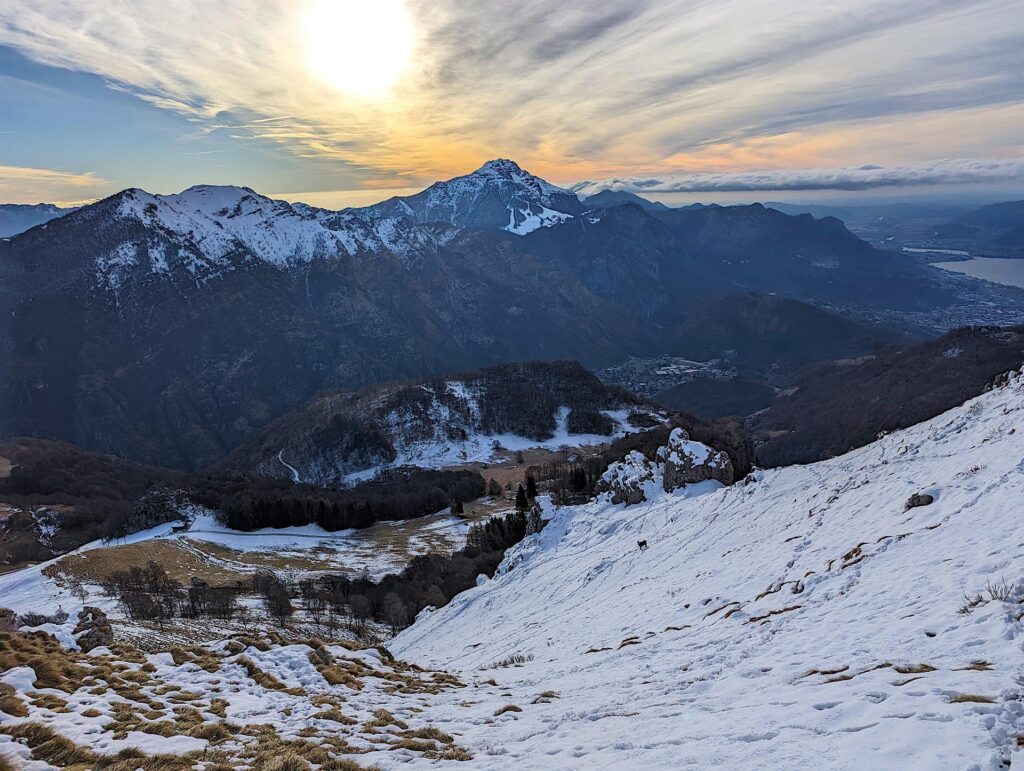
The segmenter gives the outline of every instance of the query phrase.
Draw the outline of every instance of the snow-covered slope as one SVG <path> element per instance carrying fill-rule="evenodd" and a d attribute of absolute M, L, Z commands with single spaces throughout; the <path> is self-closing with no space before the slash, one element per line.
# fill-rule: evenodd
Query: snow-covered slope
<path fill-rule="evenodd" d="M 453 705 L 450 725 L 475 752 L 474 767 L 757 768 L 998 768 L 1007 766 L 1024 730 L 1022 627 L 1024 587 L 1024 380 L 1015 374 L 1008 384 L 921 425 L 893 434 L 845 456 L 816 464 L 757 473 L 745 483 L 722 489 L 711 481 L 668 494 L 648 483 L 648 502 L 631 507 L 603 502 L 551 511 L 547 529 L 510 550 L 498 576 L 422 617 L 393 642 L 392 651 L 409 660 L 470 673 L 517 653 L 526 659 L 521 667 L 489 669 L 516 711 L 493 718 Z M 934 497 L 931 505 L 904 507 L 915 492 Z"/>
<path fill-rule="evenodd" d="M 572 218 L 582 210 L 579 200 L 571 191 L 555 186 L 525 171 L 511 160 L 496 158 L 470 174 L 435 183 L 425 190 L 412 196 L 393 198 L 359 211 L 370 213 L 374 216 L 404 217 L 417 222 L 439 222 L 458 227 L 500 229 L 519 235 L 524 235 L 541 227 L 549 227 Z"/>

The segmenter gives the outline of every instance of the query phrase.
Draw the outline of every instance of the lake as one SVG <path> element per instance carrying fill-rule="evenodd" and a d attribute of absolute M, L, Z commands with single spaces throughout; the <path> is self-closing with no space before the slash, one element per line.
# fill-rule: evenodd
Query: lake
<path fill-rule="evenodd" d="M 963 274 L 1003 285 L 1024 288 L 1024 259 L 974 257 L 969 260 L 933 263 L 933 266 L 949 271 Z"/>

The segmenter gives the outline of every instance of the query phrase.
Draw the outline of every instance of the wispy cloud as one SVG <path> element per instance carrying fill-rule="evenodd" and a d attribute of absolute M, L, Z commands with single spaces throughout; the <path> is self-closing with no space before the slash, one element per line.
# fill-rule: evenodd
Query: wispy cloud
<path fill-rule="evenodd" d="M 768 191 L 814 191 L 819 190 L 860 191 L 888 187 L 913 187 L 1019 181 L 1024 185 L 1024 160 L 943 159 L 919 165 L 887 167 L 871 164 L 848 168 L 787 170 L 733 173 L 699 173 L 675 176 L 636 178 L 614 178 L 598 181 L 584 181 L 573 186 L 574 191 L 586 195 L 592 195 L 603 190 L 626 191 L 636 193 L 698 193 Z"/>
<path fill-rule="evenodd" d="M 304 55 L 308 0 L 242 0 L 228 4 L 204 0 L 93 0 L 37 0 L 0 6 L 0 41 L 45 64 L 94 73 L 155 106 L 184 115 L 200 128 L 248 140 L 278 143 L 298 155 L 335 164 L 351 178 L 400 187 L 471 169 L 489 156 L 511 156 L 555 180 L 640 175 L 650 170 L 731 172 L 779 166 L 850 166 L 867 157 L 895 166 L 969 154 L 992 157 L 1022 155 L 1019 127 L 1024 116 L 1024 18 L 1017 0 L 866 0 L 858 3 L 766 3 L 761 0 L 604 0 L 518 0 L 406 0 L 418 32 L 414 63 L 389 100 L 357 101 L 333 91 L 307 71 Z M 872 138 L 869 156 L 848 129 Z"/>
<path fill-rule="evenodd" d="M 39 203 L 44 202 L 71 205 L 82 203 L 103 195 L 109 183 L 92 173 L 77 173 L 46 169 L 0 165 L 0 201 L 7 203 Z"/>

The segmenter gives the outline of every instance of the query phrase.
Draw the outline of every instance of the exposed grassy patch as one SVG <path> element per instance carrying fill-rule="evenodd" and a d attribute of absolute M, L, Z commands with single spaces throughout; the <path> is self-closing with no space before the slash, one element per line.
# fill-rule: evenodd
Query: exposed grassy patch
<path fill-rule="evenodd" d="M 516 705 L 512 704 L 508 704 L 500 708 L 494 713 L 495 717 L 496 717 L 509 712 L 514 712 L 518 713 L 524 711 Z"/>

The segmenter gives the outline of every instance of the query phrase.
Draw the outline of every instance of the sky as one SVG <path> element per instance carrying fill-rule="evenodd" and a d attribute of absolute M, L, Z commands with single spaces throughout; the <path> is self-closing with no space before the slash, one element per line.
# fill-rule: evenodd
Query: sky
<path fill-rule="evenodd" d="M 365 204 L 473 170 L 492 157 L 508 157 L 551 182 L 630 190 L 666 202 L 754 200 L 824 201 L 870 196 L 1024 198 L 1024 4 L 1019 0 L 859 0 L 855 2 L 766 0 L 517 0 L 233 0 L 229 3 L 201 0 L 0 0 L 0 202 L 85 202 L 131 186 L 166 194 L 199 183 L 246 185 L 264 194 L 331 207 Z"/>

